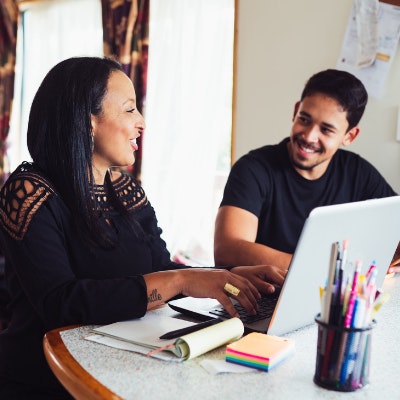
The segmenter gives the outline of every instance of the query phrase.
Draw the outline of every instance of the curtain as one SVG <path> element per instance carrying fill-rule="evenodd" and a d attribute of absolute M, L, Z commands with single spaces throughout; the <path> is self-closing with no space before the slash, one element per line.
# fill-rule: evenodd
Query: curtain
<path fill-rule="evenodd" d="M 104 55 L 111 58 L 117 59 L 122 65 L 126 73 L 133 82 L 136 92 L 138 109 L 144 116 L 145 108 L 147 77 L 148 33 L 149 29 L 149 6 L 150 0 L 102 0 L 103 37 L 104 45 Z M 142 160 L 142 151 L 143 135 L 138 139 L 139 149 L 136 154 L 135 164 L 128 170 L 140 181 Z"/>
<path fill-rule="evenodd" d="M 77 56 L 103 56 L 103 36 L 101 6 L 100 0 L 58 0 L 54 1 L 30 1 L 25 3 L 21 10 L 17 48 L 16 73 L 14 88 L 15 92 L 10 130 L 8 137 L 8 160 L 12 171 L 23 161 L 30 161 L 31 158 L 27 148 L 27 141 L 26 136 L 30 109 L 33 98 L 46 73 L 57 63 L 67 58 Z"/>
<path fill-rule="evenodd" d="M 172 255 L 183 253 L 201 264 L 213 264 L 213 237 L 215 217 L 230 168 L 230 157 L 232 116 L 233 56 L 234 32 L 234 0 L 151 0 L 150 11 L 150 40 L 147 95 L 146 132 L 144 147 L 142 175 L 143 186 L 157 212 L 159 223 L 163 230 L 163 236 Z"/>
<path fill-rule="evenodd" d="M 1 0 L 0 5 L 0 185 L 2 184 L 8 172 L 5 161 L 7 146 L 7 138 L 9 131 L 12 103 L 14 92 L 15 65 L 16 59 L 16 45 L 18 22 L 19 10 L 18 5 L 16 0 Z"/>

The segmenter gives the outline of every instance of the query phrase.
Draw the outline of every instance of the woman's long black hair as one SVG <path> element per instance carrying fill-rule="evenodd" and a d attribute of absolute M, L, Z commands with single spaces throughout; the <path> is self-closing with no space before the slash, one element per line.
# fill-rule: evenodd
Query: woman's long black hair
<path fill-rule="evenodd" d="M 75 57 L 63 61 L 52 68 L 42 82 L 34 98 L 30 112 L 27 135 L 28 148 L 33 161 L 33 165 L 49 178 L 60 194 L 71 211 L 76 225 L 77 233 L 87 244 L 104 247 L 112 247 L 114 243 L 106 231 L 106 227 L 99 220 L 94 193 L 94 182 L 92 166 L 92 151 L 93 147 L 92 136 L 91 115 L 99 115 L 102 111 L 102 102 L 107 90 L 107 84 L 112 71 L 122 71 L 121 65 L 112 59 L 93 57 Z M 110 187 L 110 180 L 108 175 L 107 180 Z M 116 196 L 112 196 L 115 202 Z"/>

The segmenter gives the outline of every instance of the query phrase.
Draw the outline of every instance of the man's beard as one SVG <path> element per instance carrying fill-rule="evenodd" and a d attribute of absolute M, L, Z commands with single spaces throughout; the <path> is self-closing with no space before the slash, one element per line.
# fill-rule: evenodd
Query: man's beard
<path fill-rule="evenodd" d="M 295 162 L 297 161 L 291 160 L 292 164 L 298 169 L 307 171 L 311 170 L 316 166 L 315 164 L 311 165 L 305 165 Z"/>

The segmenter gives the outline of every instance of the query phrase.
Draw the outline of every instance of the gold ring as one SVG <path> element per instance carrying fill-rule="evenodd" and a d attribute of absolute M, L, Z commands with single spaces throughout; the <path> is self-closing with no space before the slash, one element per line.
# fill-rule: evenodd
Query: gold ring
<path fill-rule="evenodd" d="M 223 289 L 234 296 L 238 296 L 240 292 L 240 289 L 228 283 L 226 283 Z"/>

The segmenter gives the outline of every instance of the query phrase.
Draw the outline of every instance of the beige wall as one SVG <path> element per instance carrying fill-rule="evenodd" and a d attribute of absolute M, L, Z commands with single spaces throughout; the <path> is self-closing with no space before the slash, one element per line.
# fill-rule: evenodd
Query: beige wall
<path fill-rule="evenodd" d="M 335 68 L 345 31 L 353 0 L 334 1 L 330 0 L 289 0 L 285 1 L 269 0 L 238 0 L 236 83 L 235 119 L 234 132 L 235 136 L 233 150 L 234 160 L 254 148 L 267 144 L 276 143 L 289 134 L 294 103 L 297 101 L 306 80 L 314 73 L 327 68 Z M 400 58 L 398 53 L 390 71 L 383 96 L 379 101 L 371 97 L 361 123 L 361 135 L 348 149 L 360 154 L 375 165 L 396 191 L 400 192 L 400 142 L 396 141 L 397 116 L 400 103 Z"/>

